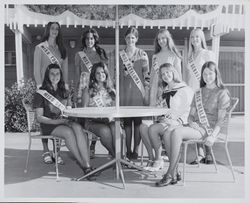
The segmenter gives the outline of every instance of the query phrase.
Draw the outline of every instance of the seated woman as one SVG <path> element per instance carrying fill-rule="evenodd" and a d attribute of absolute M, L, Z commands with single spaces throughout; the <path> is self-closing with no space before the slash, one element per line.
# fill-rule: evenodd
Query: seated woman
<path fill-rule="evenodd" d="M 98 63 L 93 64 L 90 75 L 89 88 L 84 90 L 83 95 L 82 102 L 83 100 L 83 106 L 94 107 L 109 107 L 115 105 L 115 97 L 116 95 L 112 85 L 107 67 L 102 61 Z M 100 139 L 100 140 L 103 145 L 109 152 L 115 158 L 115 126 L 113 121 L 111 121 L 107 118 L 92 118 L 86 120 L 85 127 L 90 131 L 97 135 Z"/>
<path fill-rule="evenodd" d="M 66 107 L 70 105 L 70 98 L 68 93 L 65 88 L 65 84 L 63 78 L 62 71 L 57 64 L 51 64 L 46 68 L 44 79 L 42 85 L 35 95 L 34 100 L 34 107 L 36 111 L 36 116 L 37 120 L 41 125 L 41 130 L 43 134 L 50 134 L 58 137 L 64 139 L 67 147 L 74 156 L 85 175 L 93 170 L 90 164 L 88 149 L 87 136 L 83 131 L 81 126 L 77 123 L 73 122 L 66 118 L 62 117 L 62 112 Z"/>
<path fill-rule="evenodd" d="M 176 176 L 176 169 L 178 162 L 178 158 L 180 151 L 181 145 L 183 140 L 198 139 L 204 139 L 205 145 L 212 146 L 218 134 L 219 133 L 225 117 L 227 109 L 230 105 L 230 98 L 228 90 L 224 87 L 221 78 L 219 70 L 214 62 L 209 61 L 205 63 L 202 67 L 201 73 L 200 88 L 195 94 L 191 107 L 190 113 L 188 118 L 188 122 L 189 126 L 177 128 L 171 133 L 169 141 L 165 139 L 166 135 L 168 137 L 170 136 L 164 134 L 164 141 L 168 142 L 170 147 L 170 164 L 167 172 L 159 182 L 155 182 L 157 187 L 167 186 L 168 185 L 177 183 Z"/>
<path fill-rule="evenodd" d="M 156 171 L 162 168 L 164 163 L 161 157 L 161 151 L 162 141 L 161 141 L 163 134 L 165 134 L 165 138 L 176 128 L 181 126 L 187 122 L 187 118 L 189 114 L 190 109 L 190 105 L 194 94 L 191 88 L 181 81 L 180 77 L 176 69 L 169 63 L 164 63 L 159 68 L 159 80 L 158 89 L 160 93 L 157 100 L 157 106 L 165 107 L 170 109 L 169 113 L 166 115 L 158 117 L 156 122 L 148 128 L 147 125 L 143 124 L 140 127 L 141 134 L 143 143 L 144 143 L 148 153 L 149 157 L 149 161 L 145 170 Z M 167 153 L 169 156 L 169 142 L 166 146 Z M 152 148 L 155 152 L 155 157 L 154 157 Z"/>

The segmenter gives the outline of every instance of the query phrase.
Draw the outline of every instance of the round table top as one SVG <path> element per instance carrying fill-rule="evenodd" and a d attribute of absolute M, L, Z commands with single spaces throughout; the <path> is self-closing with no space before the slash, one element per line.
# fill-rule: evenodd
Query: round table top
<path fill-rule="evenodd" d="M 139 117 L 158 116 L 163 115 L 168 113 L 170 109 L 164 108 L 153 107 L 145 106 L 120 106 L 119 108 L 113 107 L 90 107 L 76 108 L 68 109 L 64 110 L 64 115 L 74 117 L 97 118 L 100 117 L 114 118 L 135 117 Z"/>

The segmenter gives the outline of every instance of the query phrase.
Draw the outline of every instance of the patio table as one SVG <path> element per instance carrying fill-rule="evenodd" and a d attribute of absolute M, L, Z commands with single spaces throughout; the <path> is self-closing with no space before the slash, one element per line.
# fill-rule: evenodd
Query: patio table
<path fill-rule="evenodd" d="M 158 116 L 166 114 L 170 111 L 166 108 L 161 108 L 145 106 L 120 106 L 119 108 L 115 107 L 89 107 L 79 108 L 67 109 L 63 112 L 66 116 L 86 118 L 109 118 L 115 120 L 115 131 L 116 137 L 115 135 L 116 140 L 115 145 L 115 158 L 107 163 L 101 166 L 89 173 L 77 179 L 80 180 L 85 178 L 99 171 L 104 169 L 113 164 L 116 164 L 116 176 L 118 180 L 121 175 L 122 182 L 125 189 L 125 182 L 121 164 L 122 163 L 130 166 L 141 171 L 148 172 L 141 167 L 137 166 L 134 164 L 122 159 L 121 154 L 121 144 L 120 146 L 121 140 L 120 119 L 127 117 L 141 117 Z"/>

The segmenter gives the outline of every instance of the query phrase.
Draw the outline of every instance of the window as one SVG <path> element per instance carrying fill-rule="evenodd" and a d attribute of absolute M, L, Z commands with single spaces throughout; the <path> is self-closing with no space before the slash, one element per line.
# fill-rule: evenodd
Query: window
<path fill-rule="evenodd" d="M 5 51 L 5 66 L 15 66 L 16 64 L 16 56 L 15 51 Z"/>

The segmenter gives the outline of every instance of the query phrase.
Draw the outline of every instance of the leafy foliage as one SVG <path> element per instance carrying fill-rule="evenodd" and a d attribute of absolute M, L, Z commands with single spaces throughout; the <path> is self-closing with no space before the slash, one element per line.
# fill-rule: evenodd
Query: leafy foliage
<path fill-rule="evenodd" d="M 26 132 L 27 130 L 27 122 L 26 113 L 24 108 L 22 104 L 22 99 L 25 98 L 31 103 L 28 104 L 32 105 L 33 103 L 33 97 L 36 90 L 36 86 L 35 81 L 31 80 L 33 79 L 29 79 L 26 81 L 21 81 L 22 83 L 21 87 L 19 88 L 16 82 L 9 88 L 5 88 L 5 131 L 10 132 Z"/>
<path fill-rule="evenodd" d="M 176 18 L 182 15 L 188 11 L 188 10 L 192 9 L 201 14 L 213 11 L 219 6 L 217 5 L 119 5 L 119 18 L 127 15 L 131 13 L 135 14 L 143 18 L 150 19 L 165 19 Z M 79 17 L 86 19 L 93 20 L 115 20 L 115 5 L 26 5 L 28 9 L 34 12 L 46 14 L 51 15 L 59 15 L 67 10 L 72 12 Z"/>

